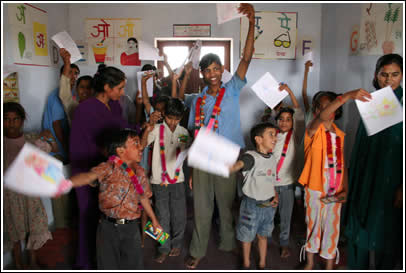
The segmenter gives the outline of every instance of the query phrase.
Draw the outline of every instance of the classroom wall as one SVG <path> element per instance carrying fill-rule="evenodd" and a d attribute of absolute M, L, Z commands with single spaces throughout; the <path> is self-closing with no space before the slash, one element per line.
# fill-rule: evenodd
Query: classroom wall
<path fill-rule="evenodd" d="M 359 26 L 362 4 L 322 4 L 322 27 L 321 58 L 320 90 L 330 90 L 339 93 L 344 93 L 351 90 L 362 88 L 371 92 L 376 91 L 372 84 L 376 62 L 380 56 L 349 56 L 350 35 L 354 24 Z M 349 164 L 350 157 L 360 119 L 359 113 L 354 101 L 346 103 L 343 108 L 343 117 L 337 122 L 339 127 L 346 133 L 345 142 L 345 153 L 346 163 Z M 399 55 L 403 56 L 403 52 Z"/>
<path fill-rule="evenodd" d="M 226 38 L 233 38 L 233 66 L 234 72 L 239 64 L 239 56 L 240 24 L 238 19 L 217 26 L 215 3 L 200 3 L 120 4 L 113 4 L 101 3 L 96 5 L 92 4 L 69 4 L 69 29 L 74 40 L 84 40 L 84 22 L 86 18 L 104 17 L 117 18 L 142 18 L 142 39 L 153 45 L 155 37 L 172 37 L 172 24 L 195 24 L 211 23 L 212 37 Z M 243 133 L 247 136 L 250 128 L 258 119 L 266 105 L 248 88 L 268 70 L 278 80 L 289 84 L 301 102 L 301 86 L 303 78 L 304 64 L 301 54 L 301 44 L 299 43 L 297 50 L 298 60 L 252 60 L 247 75 L 248 83 L 242 91 L 240 100 L 241 112 L 241 122 Z M 253 3 L 254 9 L 258 11 L 275 11 L 298 12 L 298 43 L 304 37 L 308 40 L 312 40 L 315 61 L 320 62 L 321 4 L 314 4 L 310 3 L 296 4 Z M 136 87 L 136 80 L 135 75 L 139 68 L 131 67 L 120 67 L 126 74 L 128 78 L 126 93 L 134 98 Z M 316 91 L 319 86 L 320 66 L 315 66 L 308 83 Z M 81 74 L 94 74 L 97 66 L 81 66 Z M 249 138 L 246 136 L 246 145 L 250 144 Z M 286 99 L 289 104 L 290 99 Z"/>

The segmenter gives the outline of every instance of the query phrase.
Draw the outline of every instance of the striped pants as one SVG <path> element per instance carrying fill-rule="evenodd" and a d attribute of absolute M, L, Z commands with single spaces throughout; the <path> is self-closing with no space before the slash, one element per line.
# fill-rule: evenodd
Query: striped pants
<path fill-rule="evenodd" d="M 333 203 L 325 204 L 319 200 L 323 196 L 324 196 L 322 192 L 311 190 L 305 187 L 305 197 L 306 215 L 305 219 L 307 226 L 306 244 L 303 246 L 307 252 L 314 253 L 319 253 L 322 258 L 327 259 L 332 259 L 336 257 L 336 251 L 338 254 L 338 249 L 337 247 L 339 238 L 340 226 L 341 203 Z"/>

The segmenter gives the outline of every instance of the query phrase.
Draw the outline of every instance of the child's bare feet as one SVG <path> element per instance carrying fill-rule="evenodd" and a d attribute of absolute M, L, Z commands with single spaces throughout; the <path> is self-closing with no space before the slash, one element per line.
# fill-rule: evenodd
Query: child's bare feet
<path fill-rule="evenodd" d="M 163 263 L 166 259 L 168 256 L 168 254 L 166 253 L 160 253 L 155 259 L 156 262 L 159 263 Z"/>
<path fill-rule="evenodd" d="M 169 256 L 173 257 L 178 256 L 180 255 L 181 251 L 181 249 L 179 248 L 172 248 L 169 254 Z"/>
<path fill-rule="evenodd" d="M 303 269 L 306 270 L 312 270 L 313 268 L 313 264 L 309 263 L 306 263 Z"/>
<path fill-rule="evenodd" d="M 290 252 L 288 247 L 287 246 L 283 246 L 282 248 L 281 246 L 281 252 L 280 257 L 282 258 L 286 258 L 290 256 Z"/>

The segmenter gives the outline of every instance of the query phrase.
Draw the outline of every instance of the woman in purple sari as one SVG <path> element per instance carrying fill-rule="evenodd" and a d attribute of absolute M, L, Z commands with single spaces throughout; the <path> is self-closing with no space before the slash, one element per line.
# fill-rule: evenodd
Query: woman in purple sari
<path fill-rule="evenodd" d="M 118 100 L 124 93 L 124 89 L 126 82 L 126 76 L 122 71 L 114 67 L 110 67 L 100 66 L 93 80 L 92 85 L 95 93 L 95 97 L 90 98 L 80 104 L 75 111 L 72 123 L 70 138 L 70 157 L 72 169 L 72 176 L 78 173 L 87 172 L 93 167 L 105 160 L 102 146 L 104 133 L 113 129 L 132 127 L 122 117 L 122 110 Z M 78 202 L 79 212 L 79 225 L 78 250 L 76 264 L 77 269 L 94 269 L 95 265 L 96 233 L 99 214 L 98 203 L 98 189 L 88 185 L 75 188 Z"/>

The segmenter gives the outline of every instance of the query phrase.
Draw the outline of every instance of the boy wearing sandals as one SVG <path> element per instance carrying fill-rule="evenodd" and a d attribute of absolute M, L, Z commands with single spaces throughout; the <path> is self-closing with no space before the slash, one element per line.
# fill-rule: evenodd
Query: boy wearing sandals
<path fill-rule="evenodd" d="M 270 151 L 274 148 L 277 140 L 277 128 L 271 123 L 267 122 L 258 124 L 252 128 L 250 133 L 252 142 L 256 147 L 256 151 L 248 151 L 242 155 L 240 159 L 234 165 L 230 167 L 230 172 L 235 172 L 241 170 L 244 176 L 242 191 L 243 197 L 240 207 L 240 211 L 239 220 L 236 229 L 236 236 L 238 240 L 242 242 L 243 258 L 243 262 L 242 269 L 250 269 L 250 253 L 252 242 L 256 237 L 258 238 L 259 260 L 258 269 L 264 269 L 265 265 L 267 249 L 267 237 L 271 237 L 274 226 L 273 222 L 278 202 L 278 195 L 275 190 L 277 161 Z"/>

